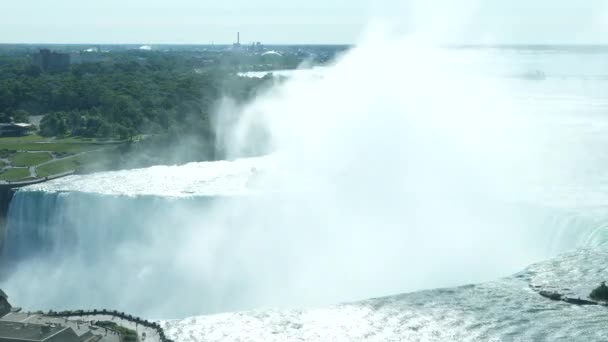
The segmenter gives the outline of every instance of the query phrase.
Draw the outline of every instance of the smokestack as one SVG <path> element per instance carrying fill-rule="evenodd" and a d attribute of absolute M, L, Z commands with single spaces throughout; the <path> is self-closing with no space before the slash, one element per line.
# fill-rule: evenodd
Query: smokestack
<path fill-rule="evenodd" d="M 237 44 L 240 45 L 240 32 L 237 32 Z"/>

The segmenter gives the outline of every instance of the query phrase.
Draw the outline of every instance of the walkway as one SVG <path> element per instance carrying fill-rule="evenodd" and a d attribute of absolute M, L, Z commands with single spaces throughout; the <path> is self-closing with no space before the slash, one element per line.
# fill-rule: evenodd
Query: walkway
<path fill-rule="evenodd" d="M 142 325 L 134 323 L 130 320 L 122 319 L 109 315 L 87 315 L 83 316 L 74 316 L 66 318 L 72 321 L 82 321 L 86 322 L 95 321 L 109 321 L 114 322 L 120 326 L 136 331 L 138 335 L 140 342 L 161 342 L 161 338 L 156 330 L 152 328 L 146 327 Z"/>
<path fill-rule="evenodd" d="M 0 185 L 8 184 L 15 187 L 19 187 L 39 183 L 73 174 L 77 170 L 70 170 L 65 172 L 42 178 L 38 178 L 37 168 L 53 163 L 62 161 L 88 154 L 89 153 L 103 151 L 109 149 L 109 146 L 97 149 L 76 153 L 65 157 L 57 158 L 52 152 L 46 151 L 19 151 L 17 152 L 38 153 L 48 153 L 51 155 L 52 159 L 37 165 L 26 167 L 17 167 L 11 166 L 10 160 L 5 158 L 0 158 L 0 161 L 3 161 L 7 165 L 2 168 L 2 171 L 14 168 L 28 169 L 30 179 L 21 181 L 8 181 L 0 180 Z"/>
<path fill-rule="evenodd" d="M 39 314 L 17 313 L 11 313 L 1 318 L 1 320 L 5 321 L 27 323 L 44 325 L 47 324 L 56 324 L 58 325 L 72 328 L 77 335 L 81 336 L 91 331 L 92 335 L 102 336 L 99 342 L 121 342 L 120 336 L 117 332 L 107 329 L 90 325 L 89 323 L 83 320 L 75 320 L 56 317 L 51 317 Z"/>

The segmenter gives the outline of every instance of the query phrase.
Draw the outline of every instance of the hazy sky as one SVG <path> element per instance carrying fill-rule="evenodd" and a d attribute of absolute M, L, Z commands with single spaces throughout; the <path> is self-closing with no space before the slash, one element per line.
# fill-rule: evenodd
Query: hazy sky
<path fill-rule="evenodd" d="M 421 31 L 450 42 L 459 43 L 608 43 L 608 0 L 358 0 L 112 0 L 0 0 L 0 43 L 82 43 L 86 42 L 111 43 L 230 43 L 235 40 L 236 31 L 242 31 L 243 42 L 258 41 L 269 43 L 354 43 L 371 20 L 390 22 L 398 31 Z"/>

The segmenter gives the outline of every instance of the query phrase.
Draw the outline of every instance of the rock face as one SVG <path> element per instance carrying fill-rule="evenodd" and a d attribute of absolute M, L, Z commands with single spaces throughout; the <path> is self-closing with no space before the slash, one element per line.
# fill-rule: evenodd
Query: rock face
<path fill-rule="evenodd" d="M 0 317 L 2 317 L 11 312 L 11 305 L 9 304 L 7 295 L 0 289 Z"/>
<path fill-rule="evenodd" d="M 559 293 L 542 290 L 538 293 L 542 296 L 556 301 L 562 300 L 562 295 Z"/>

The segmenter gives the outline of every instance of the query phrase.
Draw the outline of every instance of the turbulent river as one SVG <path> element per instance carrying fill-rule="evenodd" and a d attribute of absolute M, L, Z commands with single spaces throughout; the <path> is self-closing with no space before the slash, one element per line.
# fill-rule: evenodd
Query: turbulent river
<path fill-rule="evenodd" d="M 590 290 L 608 277 L 608 172 L 608 52 L 600 48 L 508 49 L 465 49 L 446 52 L 425 51 L 418 57 L 409 49 L 386 48 L 390 64 L 422 62 L 430 67 L 381 68 L 366 73 L 359 70 L 379 49 L 375 46 L 354 51 L 336 66 L 305 71 L 272 93 L 243 111 L 244 123 L 227 138 L 236 145 L 251 142 L 252 121 L 265 123 L 273 138 L 275 153 L 261 157 L 74 176 L 18 190 L 10 205 L 0 261 L 0 285 L 16 304 L 32 309 L 117 309 L 163 320 L 168 335 L 179 341 L 289 340 L 384 341 L 600 341 L 608 339 L 606 306 L 583 307 L 549 300 L 537 294 L 542 289 L 557 290 L 572 297 L 586 298 Z M 297 112 L 288 118 L 266 113 Z"/>

